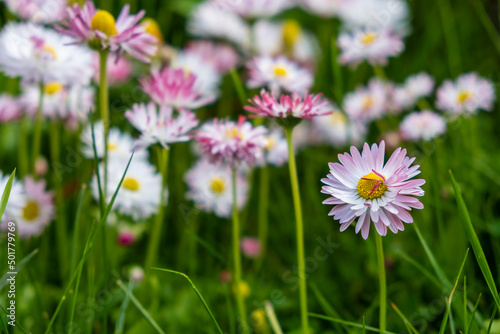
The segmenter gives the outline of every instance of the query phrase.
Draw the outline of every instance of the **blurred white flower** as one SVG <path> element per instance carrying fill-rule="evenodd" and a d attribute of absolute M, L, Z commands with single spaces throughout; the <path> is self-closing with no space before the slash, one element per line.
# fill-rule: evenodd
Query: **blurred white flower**
<path fill-rule="evenodd" d="M 62 20 L 65 15 L 65 10 L 68 5 L 68 0 L 3 0 L 6 4 L 9 10 L 21 19 L 43 24 L 54 23 Z"/>
<path fill-rule="evenodd" d="M 391 110 L 398 111 L 409 109 L 415 106 L 419 99 L 429 96 L 432 92 L 434 87 L 434 81 L 432 77 L 425 72 L 421 72 L 407 78 L 404 85 L 396 86 L 392 92 L 391 101 Z"/>
<path fill-rule="evenodd" d="M 333 113 L 328 115 L 315 117 L 312 121 L 312 131 L 317 133 L 322 137 L 323 141 L 336 147 L 344 147 L 350 144 L 357 146 L 362 143 L 367 132 L 366 125 L 362 122 L 350 121 L 347 116 L 339 110 L 335 110 Z"/>
<path fill-rule="evenodd" d="M 304 8 L 310 12 L 316 15 L 323 17 L 332 17 L 338 15 L 342 4 L 344 0 L 298 0 L 299 4 Z"/>
<path fill-rule="evenodd" d="M 356 91 L 347 94 L 344 99 L 344 109 L 348 116 L 353 120 L 366 123 L 379 118 L 386 112 L 387 98 L 387 85 L 379 79 L 373 78 L 366 87 L 360 86 L 357 87 Z"/>
<path fill-rule="evenodd" d="M 424 110 L 420 112 L 414 112 L 406 116 L 400 124 L 400 133 L 403 140 L 416 141 L 421 140 L 428 141 L 442 134 L 446 131 L 446 122 L 442 116 L 434 112 L 428 110 Z"/>
<path fill-rule="evenodd" d="M 212 0 L 212 4 L 213 3 L 218 6 L 223 10 L 229 11 L 237 14 L 243 17 L 248 18 L 253 18 L 273 16 L 293 6 L 294 4 L 292 0 Z"/>

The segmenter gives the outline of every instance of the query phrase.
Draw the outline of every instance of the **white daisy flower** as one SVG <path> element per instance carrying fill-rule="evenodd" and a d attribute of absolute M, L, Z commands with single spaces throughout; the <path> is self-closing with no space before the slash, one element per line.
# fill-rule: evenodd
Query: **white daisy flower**
<path fill-rule="evenodd" d="M 232 210 L 232 205 L 233 201 L 232 194 L 232 172 L 229 166 L 221 164 L 215 164 L 208 161 L 208 159 L 201 159 L 186 173 L 185 180 L 189 188 L 186 194 L 187 199 L 194 201 L 197 207 L 207 212 L 212 212 L 219 217 L 226 218 L 230 217 Z M 249 189 L 247 180 L 242 175 L 237 175 L 237 208 L 242 209 L 246 203 Z"/>
<path fill-rule="evenodd" d="M 323 17 L 332 17 L 338 15 L 340 8 L 342 4 L 343 0 L 298 0 L 299 4 L 304 8 L 310 12 L 316 15 Z"/>
<path fill-rule="evenodd" d="M 26 202 L 25 199 L 25 193 L 23 183 L 14 178 L 7 206 L 3 216 L 1 218 L 2 225 L 2 229 L 5 229 L 7 226 L 7 222 L 12 221 L 15 214 L 24 208 Z M 5 175 L 0 171 L 0 194 L 3 194 L 9 178 L 10 176 L 9 174 Z"/>
<path fill-rule="evenodd" d="M 313 75 L 306 69 L 289 60 L 283 56 L 279 56 L 275 58 L 268 56 L 256 57 L 248 63 L 247 68 L 249 73 L 249 77 L 247 84 L 249 88 L 267 87 L 271 90 L 273 94 L 278 95 L 283 90 L 290 92 L 295 92 L 301 94 L 306 93 L 311 87 L 313 83 Z"/>
<path fill-rule="evenodd" d="M 88 48 L 71 44 L 76 41 L 71 38 L 60 34 L 53 30 L 28 23 L 8 23 L 0 34 L 0 68 L 7 75 L 13 77 L 21 77 L 27 81 L 42 82 L 46 83 L 57 82 L 70 85 L 79 84 L 88 84 L 93 75 L 92 58 L 91 52 Z"/>
<path fill-rule="evenodd" d="M 424 110 L 420 112 L 413 112 L 404 118 L 400 125 L 400 133 L 403 140 L 416 141 L 421 140 L 428 141 L 442 134 L 446 131 L 446 121 L 442 116 L 434 112 L 428 110 Z"/>
<path fill-rule="evenodd" d="M 383 116 L 386 110 L 387 100 L 387 85 L 379 79 L 375 78 L 371 79 L 367 87 L 358 86 L 355 92 L 348 93 L 344 100 L 344 110 L 351 119 L 362 122 L 369 122 L 382 116 Z"/>
<path fill-rule="evenodd" d="M 108 160 L 117 160 L 126 163 L 130 157 L 134 148 L 135 143 L 133 137 L 126 133 L 122 133 L 118 128 L 111 128 L 109 131 L 107 146 L 108 146 Z M 91 124 L 89 124 L 82 132 L 80 138 L 83 144 L 82 152 L 85 157 L 89 159 L 94 159 L 93 141 Z M 94 123 L 94 135 L 97 157 L 100 159 L 104 157 L 104 126 L 102 121 Z M 148 160 L 148 152 L 144 150 L 135 150 L 134 156 L 133 160 Z"/>
<path fill-rule="evenodd" d="M 223 10 L 233 12 L 243 17 L 248 18 L 253 18 L 274 16 L 280 12 L 285 10 L 293 6 L 293 0 L 212 0 L 212 4 L 213 3 L 218 6 Z"/>
<path fill-rule="evenodd" d="M 279 167 L 283 165 L 288 162 L 288 145 L 285 137 L 282 128 L 278 127 L 269 132 L 266 136 L 267 143 L 264 147 L 264 160 L 259 164 L 263 164 L 265 163 Z"/>
<path fill-rule="evenodd" d="M 367 133 L 367 129 L 365 124 L 361 122 L 356 122 L 348 119 L 346 115 L 339 110 L 335 110 L 332 114 L 316 117 L 312 119 L 312 131 L 318 133 L 324 141 L 336 147 L 344 147 L 349 143 L 357 146 L 362 143 Z"/>
<path fill-rule="evenodd" d="M 130 164 L 113 206 L 119 213 L 131 217 L 135 220 L 142 220 L 146 219 L 157 212 L 160 203 L 162 182 L 162 178 L 160 174 L 156 172 L 155 168 L 145 160 L 137 159 L 133 158 Z M 105 193 L 106 202 L 109 203 L 120 182 L 128 162 L 127 160 L 111 159 L 108 163 L 107 178 L 107 189 Z M 94 198 L 99 200 L 99 192 L 97 180 L 97 176 L 93 176 L 92 187 Z M 104 175 L 104 165 L 100 164 L 100 176 Z"/>
<path fill-rule="evenodd" d="M 429 96 L 432 92 L 434 87 L 434 81 L 432 77 L 424 72 L 408 77 L 403 85 L 395 87 L 392 93 L 391 104 L 391 110 L 398 111 L 409 109 L 415 106 L 419 99 Z"/>
<path fill-rule="evenodd" d="M 64 17 L 66 8 L 68 5 L 68 0 L 3 0 L 6 4 L 8 9 L 17 16 L 22 19 L 41 24 L 54 23 L 61 21 Z"/>
<path fill-rule="evenodd" d="M 250 28 L 244 20 L 235 13 L 221 8 L 212 2 L 203 2 L 194 9 L 188 22 L 188 31 L 196 36 L 221 38 L 231 42 L 243 49 L 248 49 L 250 45 Z"/>

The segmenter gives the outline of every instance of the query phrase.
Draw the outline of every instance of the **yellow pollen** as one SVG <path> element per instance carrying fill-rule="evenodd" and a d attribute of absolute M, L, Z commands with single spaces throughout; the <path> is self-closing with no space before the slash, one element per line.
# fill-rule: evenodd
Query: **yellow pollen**
<path fill-rule="evenodd" d="M 363 102 L 363 109 L 368 109 L 372 107 L 374 103 L 373 98 L 369 97 L 365 97 L 364 101 Z"/>
<path fill-rule="evenodd" d="M 360 179 L 357 185 L 357 190 L 359 195 L 365 199 L 369 199 L 380 198 L 384 194 L 388 187 L 384 185 L 385 179 L 381 174 L 378 175 L 372 172 L 360 178 Z"/>
<path fill-rule="evenodd" d="M 123 187 L 129 190 L 133 191 L 137 191 L 140 187 L 139 183 L 136 179 L 132 178 L 126 178 L 123 182 Z"/>
<path fill-rule="evenodd" d="M 114 143 L 108 143 L 107 145 L 108 151 L 111 151 L 116 149 L 118 145 Z"/>
<path fill-rule="evenodd" d="M 279 76 L 283 76 L 287 75 L 287 70 L 282 67 L 277 66 L 277 67 L 274 68 L 274 71 L 275 75 Z"/>
<path fill-rule="evenodd" d="M 114 17 L 108 12 L 104 10 L 98 10 L 94 16 L 91 21 L 91 29 L 98 30 L 102 32 L 108 36 L 112 36 L 117 34 Z"/>
<path fill-rule="evenodd" d="M 225 181 L 220 177 L 214 177 L 211 182 L 210 187 L 213 193 L 220 194 L 225 191 L 226 186 Z"/>
<path fill-rule="evenodd" d="M 149 18 L 146 18 L 142 20 L 142 24 L 145 28 L 145 31 L 155 37 L 156 37 L 159 43 L 162 43 L 164 39 L 160 28 L 157 22 L 153 19 Z"/>
<path fill-rule="evenodd" d="M 52 57 L 55 61 L 57 58 L 57 54 L 54 48 L 48 45 L 44 45 L 43 48 L 44 51 L 46 51 L 51 54 Z"/>
<path fill-rule="evenodd" d="M 289 47 L 294 45 L 301 33 L 301 28 L 297 21 L 291 19 L 287 19 L 283 25 L 283 40 L 285 44 L 285 45 Z"/>
<path fill-rule="evenodd" d="M 462 104 L 464 103 L 472 97 L 472 94 L 470 92 L 466 91 L 463 91 L 459 93 L 458 98 L 459 103 Z"/>
<path fill-rule="evenodd" d="M 237 137 L 241 139 L 242 138 L 241 133 L 240 133 L 238 128 L 230 128 L 232 129 L 227 129 L 225 133 L 225 137 L 230 139 L 233 138 Z"/>
<path fill-rule="evenodd" d="M 269 150 L 273 148 L 275 145 L 275 140 L 271 137 L 267 137 L 267 142 L 265 146 L 264 145 L 265 150 Z"/>
<path fill-rule="evenodd" d="M 23 210 L 23 215 L 24 219 L 31 221 L 38 217 L 39 213 L 39 204 L 33 201 L 29 201 L 26 205 Z"/>
<path fill-rule="evenodd" d="M 334 125 L 342 125 L 346 123 L 346 117 L 342 112 L 338 111 L 335 112 L 330 115 L 331 123 Z"/>
<path fill-rule="evenodd" d="M 63 89 L 63 85 L 57 82 L 53 82 L 46 84 L 44 88 L 44 92 L 49 95 L 52 95 L 62 90 Z"/>
<path fill-rule="evenodd" d="M 362 42 L 364 45 L 368 45 L 372 43 L 376 40 L 377 36 L 377 34 L 372 32 L 366 32 L 362 38 Z"/>

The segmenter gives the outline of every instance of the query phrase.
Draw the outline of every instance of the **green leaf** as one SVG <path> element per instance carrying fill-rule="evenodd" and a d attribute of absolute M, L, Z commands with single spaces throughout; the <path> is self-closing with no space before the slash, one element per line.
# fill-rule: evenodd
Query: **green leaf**
<path fill-rule="evenodd" d="M 15 176 L 16 169 L 14 169 L 14 170 L 9 178 L 4 190 L 2 196 L 0 204 L 0 218 L 3 217 L 7 204 L 10 194 L 14 180 Z"/>
<path fill-rule="evenodd" d="M 493 275 L 487 261 L 478 237 L 475 231 L 467 208 L 458 185 L 451 170 L 449 172 L 456 195 L 456 199 L 460 215 L 463 221 L 477 261 L 483 275 L 490 291 L 495 301 L 497 308 L 500 308 L 500 299 Z"/>
<path fill-rule="evenodd" d="M 120 309 L 120 313 L 118 317 L 115 333 L 116 334 L 122 334 L 123 332 L 124 325 L 125 321 L 126 312 L 132 291 L 133 287 L 133 281 L 131 280 L 128 285 L 128 290 L 127 288 L 128 293 L 126 294 L 123 302 Z"/>
<path fill-rule="evenodd" d="M 391 305 L 392 307 L 400 317 L 403 321 L 408 331 L 415 334 L 418 334 L 418 332 L 411 323 L 399 309 L 395 304 L 391 302 Z"/>
<path fill-rule="evenodd" d="M 16 265 L 15 272 L 17 273 L 30 261 L 33 256 L 37 254 L 39 250 L 37 249 L 36 249 L 26 256 Z M 10 276 L 7 272 L 0 280 L 0 292 L 7 284 L 7 280 Z"/>

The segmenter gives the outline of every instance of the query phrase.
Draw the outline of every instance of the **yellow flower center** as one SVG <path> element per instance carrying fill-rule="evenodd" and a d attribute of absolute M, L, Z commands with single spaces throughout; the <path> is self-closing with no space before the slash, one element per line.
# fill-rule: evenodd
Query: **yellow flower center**
<path fill-rule="evenodd" d="M 368 96 L 369 97 L 365 97 L 363 103 L 363 109 L 366 109 L 364 110 L 371 108 L 373 106 L 374 102 L 372 97 Z"/>
<path fill-rule="evenodd" d="M 127 189 L 132 191 L 136 191 L 139 190 L 140 186 L 138 181 L 136 179 L 132 178 L 126 178 L 123 182 L 123 187 Z"/>
<path fill-rule="evenodd" d="M 273 148 L 275 145 L 275 140 L 271 137 L 267 137 L 267 142 L 265 146 L 264 145 L 265 150 L 269 150 Z"/>
<path fill-rule="evenodd" d="M 108 151 L 112 151 L 116 149 L 118 146 L 117 144 L 113 143 L 108 143 L 107 145 Z"/>
<path fill-rule="evenodd" d="M 39 207 L 38 203 L 33 201 L 29 201 L 26 205 L 23 210 L 23 218 L 29 221 L 33 220 L 37 218 L 39 214 Z"/>
<path fill-rule="evenodd" d="M 373 172 L 372 172 L 360 178 L 360 179 L 357 185 L 357 190 L 359 195 L 365 199 L 369 199 L 380 198 L 384 194 L 388 187 L 384 183 L 386 179 L 383 175 Z"/>
<path fill-rule="evenodd" d="M 285 68 L 278 66 L 274 68 L 274 74 L 278 76 L 283 76 L 287 75 L 287 70 Z"/>
<path fill-rule="evenodd" d="M 229 139 L 235 138 L 237 137 L 241 139 L 242 137 L 242 136 L 238 128 L 234 127 L 236 128 L 227 129 L 225 133 L 225 137 Z"/>
<path fill-rule="evenodd" d="M 44 45 L 43 48 L 44 51 L 46 51 L 51 54 L 52 57 L 55 61 L 57 58 L 57 54 L 54 48 L 48 45 Z"/>
<path fill-rule="evenodd" d="M 254 323 L 253 324 L 256 330 L 258 329 L 262 332 L 266 327 L 267 329 L 267 323 L 266 314 L 264 310 L 260 309 L 255 309 L 251 314 L 252 319 Z"/>
<path fill-rule="evenodd" d="M 459 103 L 462 104 L 469 100 L 472 96 L 472 94 L 468 91 L 463 91 L 459 93 L 458 98 Z"/>
<path fill-rule="evenodd" d="M 157 39 L 159 43 L 163 42 L 163 36 L 160 28 L 157 22 L 153 19 L 149 18 L 146 18 L 142 20 L 142 24 L 144 27 L 146 32 L 157 38 Z"/>
<path fill-rule="evenodd" d="M 44 92 L 49 95 L 52 95 L 62 90 L 63 89 L 63 85 L 57 82 L 53 82 L 46 84 L 44 88 Z"/>
<path fill-rule="evenodd" d="M 220 194 L 225 191 L 226 186 L 225 181 L 220 177 L 214 177 L 211 182 L 210 187 L 213 193 Z"/>
<path fill-rule="evenodd" d="M 245 298 L 249 297 L 251 291 L 249 285 L 244 281 L 240 281 L 239 288 L 241 294 L 243 298 Z M 233 285 L 233 293 L 237 294 L 238 287 L 235 285 Z"/>
<path fill-rule="evenodd" d="M 378 36 L 376 33 L 370 32 L 366 32 L 363 36 L 361 40 L 362 42 L 365 46 L 370 44 L 374 42 Z"/>
<path fill-rule="evenodd" d="M 91 21 L 91 29 L 98 30 L 102 32 L 108 36 L 112 36 L 117 34 L 114 17 L 108 12 L 104 10 L 98 10 L 94 16 Z"/>
<path fill-rule="evenodd" d="M 289 19 L 284 22 L 283 27 L 283 40 L 285 44 L 285 45 L 289 47 L 294 45 L 301 33 L 301 28 L 297 21 L 290 19 Z"/>
<path fill-rule="evenodd" d="M 332 125 L 341 125 L 345 124 L 347 120 L 345 115 L 341 112 L 339 111 L 335 111 L 337 112 L 332 113 L 330 117 Z"/>

